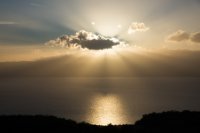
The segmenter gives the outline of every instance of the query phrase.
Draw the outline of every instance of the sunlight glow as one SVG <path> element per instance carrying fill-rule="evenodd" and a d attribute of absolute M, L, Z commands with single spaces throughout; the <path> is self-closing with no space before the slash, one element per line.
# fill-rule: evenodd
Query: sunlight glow
<path fill-rule="evenodd" d="M 136 32 L 130 29 L 128 30 L 128 34 L 132 34 Z"/>
<path fill-rule="evenodd" d="M 122 26 L 120 24 L 116 27 L 121 28 L 122 28 Z"/>
<path fill-rule="evenodd" d="M 90 23 L 93 25 L 97 24 L 93 21 L 93 22 Z"/>
<path fill-rule="evenodd" d="M 98 125 L 116 124 L 121 124 L 126 122 L 126 120 L 122 108 L 123 110 L 122 104 L 119 98 L 115 95 L 96 95 L 92 100 L 91 110 L 92 110 L 90 115 L 88 117 L 90 123 Z"/>
<path fill-rule="evenodd" d="M 100 25 L 96 25 L 96 27 L 95 27 L 97 32 L 98 32 L 103 35 L 108 36 L 113 36 L 117 35 L 120 31 L 120 28 L 115 26 L 114 24 L 104 24 Z"/>

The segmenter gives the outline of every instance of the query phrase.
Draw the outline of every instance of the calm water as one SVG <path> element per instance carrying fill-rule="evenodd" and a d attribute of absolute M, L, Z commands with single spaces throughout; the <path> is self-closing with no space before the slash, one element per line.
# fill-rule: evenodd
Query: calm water
<path fill-rule="evenodd" d="M 200 78 L 14 78 L 10 79 L 0 79 L 0 114 L 45 114 L 68 118 L 78 121 L 86 121 L 90 123 L 103 125 L 111 123 L 114 124 L 121 124 L 132 123 L 141 118 L 144 113 L 157 112 L 169 110 L 183 110 L 187 109 L 192 110 L 200 110 Z"/>

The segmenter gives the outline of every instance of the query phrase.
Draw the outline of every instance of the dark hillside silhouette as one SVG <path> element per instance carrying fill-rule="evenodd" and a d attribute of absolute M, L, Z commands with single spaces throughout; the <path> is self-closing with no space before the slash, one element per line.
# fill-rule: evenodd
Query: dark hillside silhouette
<path fill-rule="evenodd" d="M 156 132 L 163 133 L 168 133 L 175 132 L 180 133 L 185 132 L 189 133 L 200 132 L 200 112 L 193 112 L 187 111 L 179 112 L 175 111 L 171 111 L 169 112 L 157 113 L 153 113 L 146 115 L 144 115 L 142 119 L 136 122 L 134 126 L 135 131 L 143 133 L 158 133 Z"/>
<path fill-rule="evenodd" d="M 57 118 L 52 116 L 43 116 L 39 115 L 33 116 L 20 115 L 12 116 L 0 116 L 0 132 L 25 132 L 29 133 L 36 132 L 48 132 L 63 133 L 61 132 L 69 133 L 67 132 L 73 133 L 77 132 L 84 133 L 126 133 L 130 132 L 133 133 L 181 133 L 185 132 L 190 133 L 199 133 L 200 131 L 200 112 L 195 112 L 185 111 L 181 112 L 171 111 L 169 112 L 157 113 L 153 113 L 146 115 L 144 115 L 142 119 L 136 122 L 135 125 L 111 125 L 104 126 L 92 125 L 84 122 L 80 123 L 78 123 L 72 120 L 66 120 L 61 118 Z"/>

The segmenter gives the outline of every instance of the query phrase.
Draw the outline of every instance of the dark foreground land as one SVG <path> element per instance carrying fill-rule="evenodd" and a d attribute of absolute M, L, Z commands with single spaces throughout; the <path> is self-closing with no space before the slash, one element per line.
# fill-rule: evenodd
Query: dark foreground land
<path fill-rule="evenodd" d="M 54 132 L 55 133 L 63 133 L 61 132 L 69 133 L 67 132 L 74 133 L 76 132 L 81 133 L 130 133 L 128 132 L 135 133 L 184 133 L 182 132 L 191 133 L 200 133 L 200 112 L 182 111 L 184 112 L 168 111 L 170 112 L 157 113 L 153 113 L 146 115 L 144 115 L 142 119 L 138 121 L 133 125 L 115 125 L 101 126 L 93 125 L 86 123 L 76 123 L 75 121 L 62 119 L 63 118 L 58 118 L 51 116 L 43 116 L 39 115 L 35 116 L 24 116 L 20 115 L 16 116 L 0 116 L 0 132 L 3 133 L 11 132 L 22 133 L 20 132 L 33 133 L 31 132 L 37 133 L 41 132 L 50 133 Z"/>

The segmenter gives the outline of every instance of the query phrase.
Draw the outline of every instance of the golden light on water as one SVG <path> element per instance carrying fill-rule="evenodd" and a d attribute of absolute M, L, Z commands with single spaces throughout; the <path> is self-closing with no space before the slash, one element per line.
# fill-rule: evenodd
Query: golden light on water
<path fill-rule="evenodd" d="M 127 122 L 127 121 L 126 117 L 123 111 L 123 106 L 119 98 L 115 95 L 96 95 L 92 100 L 91 106 L 90 109 L 88 116 L 88 122 L 92 124 L 99 125 L 117 124 L 123 124 Z"/>

